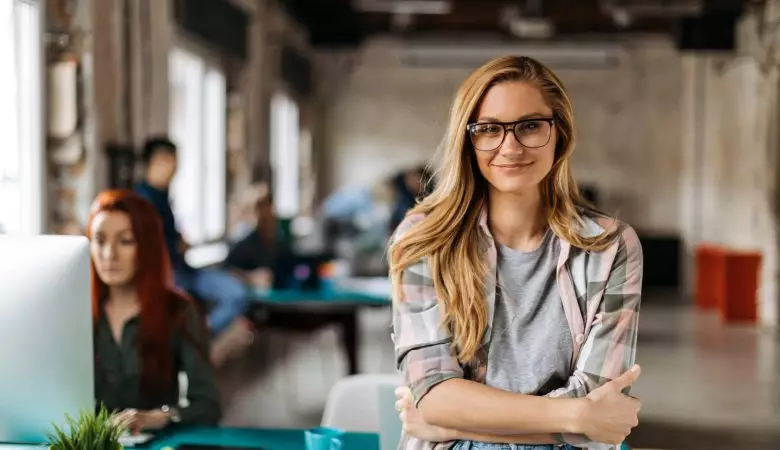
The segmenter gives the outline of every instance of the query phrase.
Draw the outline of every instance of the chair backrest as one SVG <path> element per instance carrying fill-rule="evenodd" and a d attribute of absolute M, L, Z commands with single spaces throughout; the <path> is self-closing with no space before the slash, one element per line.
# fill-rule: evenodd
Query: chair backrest
<path fill-rule="evenodd" d="M 341 379 L 330 391 L 322 418 L 322 426 L 338 428 L 346 431 L 376 433 L 380 434 L 382 445 L 382 450 L 395 449 L 400 438 L 401 425 L 394 407 L 395 399 L 394 390 L 402 384 L 402 379 L 397 374 L 361 374 Z"/>

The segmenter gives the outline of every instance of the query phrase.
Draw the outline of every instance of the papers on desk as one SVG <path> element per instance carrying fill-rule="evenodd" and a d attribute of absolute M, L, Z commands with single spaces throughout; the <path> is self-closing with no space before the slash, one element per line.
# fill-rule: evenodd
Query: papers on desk
<path fill-rule="evenodd" d="M 136 435 L 132 435 L 128 433 L 122 435 L 119 439 L 119 443 L 124 447 L 132 447 L 146 443 L 154 437 L 153 435 L 146 433 L 140 433 Z"/>
<path fill-rule="evenodd" d="M 32 445 L 10 444 L 0 444 L 0 449 L 5 450 L 48 450 L 48 445 L 40 444 L 42 445 Z"/>
<path fill-rule="evenodd" d="M 368 295 L 390 299 L 392 295 L 392 287 L 389 277 L 373 277 L 369 278 L 357 277 L 349 277 L 336 280 L 336 285 L 339 290 L 351 292 L 359 292 Z"/>

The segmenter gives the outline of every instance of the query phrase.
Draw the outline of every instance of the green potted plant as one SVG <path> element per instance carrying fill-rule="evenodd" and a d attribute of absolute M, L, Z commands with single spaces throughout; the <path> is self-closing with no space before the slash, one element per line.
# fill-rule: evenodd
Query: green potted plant
<path fill-rule="evenodd" d="M 124 424 L 114 418 L 104 407 L 97 412 L 81 412 L 76 419 L 66 414 L 66 423 L 64 427 L 53 425 L 53 431 L 47 435 L 50 450 L 119 450 L 123 448 L 118 440 L 124 431 Z"/>

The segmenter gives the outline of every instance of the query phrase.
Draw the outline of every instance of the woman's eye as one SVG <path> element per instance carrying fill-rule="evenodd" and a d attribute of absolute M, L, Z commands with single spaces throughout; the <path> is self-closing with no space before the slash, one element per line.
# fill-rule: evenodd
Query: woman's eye
<path fill-rule="evenodd" d="M 474 132 L 478 134 L 496 134 L 501 132 L 501 128 L 500 126 L 489 124 L 491 125 L 479 125 L 474 128 Z"/>
<path fill-rule="evenodd" d="M 533 121 L 531 122 L 525 122 L 519 125 L 520 131 L 523 132 L 533 132 L 541 128 L 541 125 L 539 121 Z"/>

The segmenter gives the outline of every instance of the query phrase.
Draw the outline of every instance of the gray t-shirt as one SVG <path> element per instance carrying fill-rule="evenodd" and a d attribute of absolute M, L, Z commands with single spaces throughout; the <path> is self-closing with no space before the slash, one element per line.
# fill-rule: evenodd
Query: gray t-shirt
<path fill-rule="evenodd" d="M 540 246 L 531 252 L 521 252 L 497 243 L 498 257 L 498 285 L 491 340 L 489 350 L 486 382 L 490 386 L 512 392 L 533 395 L 543 395 L 564 385 L 570 376 L 573 347 L 570 329 L 565 315 L 556 282 L 556 267 L 559 248 L 552 232 L 548 229 Z"/>

